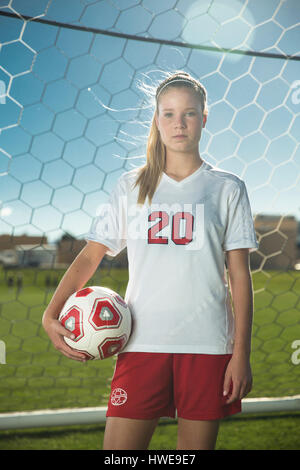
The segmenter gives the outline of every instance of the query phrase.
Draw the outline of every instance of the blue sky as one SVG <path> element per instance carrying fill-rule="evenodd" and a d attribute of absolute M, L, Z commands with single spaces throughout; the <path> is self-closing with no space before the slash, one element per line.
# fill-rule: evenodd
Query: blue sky
<path fill-rule="evenodd" d="M 209 116 L 200 144 L 200 155 L 210 163 L 240 176 L 246 182 L 253 213 L 293 215 L 300 220 L 300 65 L 297 61 L 195 49 L 108 36 L 0 16 L 0 159 L 0 233 L 47 235 L 51 242 L 67 231 L 80 238 L 87 232 L 99 205 L 104 202 L 121 173 L 143 162 L 149 122 L 153 112 L 138 86 L 141 80 L 152 86 L 163 77 L 163 72 L 184 69 L 200 80 L 207 87 Z M 0 0 L 0 11 L 16 12 L 49 20 L 121 33 L 214 47 L 300 56 L 300 16 L 298 2 L 294 0 L 239 1 L 151 0 L 101 0 L 42 0 L 36 1 Z"/>

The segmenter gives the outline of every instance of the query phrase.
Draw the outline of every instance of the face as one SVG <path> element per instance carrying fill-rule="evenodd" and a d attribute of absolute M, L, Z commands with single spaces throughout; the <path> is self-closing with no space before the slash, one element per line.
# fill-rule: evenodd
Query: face
<path fill-rule="evenodd" d="M 202 130 L 206 122 L 206 116 L 203 116 L 202 108 L 200 99 L 194 90 L 187 87 L 170 87 L 159 97 L 157 113 L 155 119 L 162 140 L 166 147 L 167 151 L 188 153 L 198 151 L 198 147 L 201 136 Z"/>

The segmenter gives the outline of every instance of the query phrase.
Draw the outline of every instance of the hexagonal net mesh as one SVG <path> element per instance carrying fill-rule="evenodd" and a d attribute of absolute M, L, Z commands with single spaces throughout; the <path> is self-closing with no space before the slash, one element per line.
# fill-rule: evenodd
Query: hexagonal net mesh
<path fill-rule="evenodd" d="M 201 1 L 105 0 L 41 1 L 1 0 L 0 5 L 0 175 L 0 282 L 1 301 L 0 320 L 0 383 L 1 411 L 107 405 L 115 358 L 83 364 L 72 361 L 55 351 L 41 325 L 41 317 L 62 275 L 85 244 L 84 238 L 101 203 L 105 202 L 120 175 L 144 162 L 145 148 L 153 107 L 140 88 L 156 86 L 166 71 L 185 70 L 200 80 L 208 91 L 208 122 L 201 139 L 201 154 L 206 161 L 240 176 L 246 181 L 260 249 L 250 254 L 254 293 L 254 318 L 252 352 L 254 383 L 250 397 L 293 395 L 299 393 L 300 374 L 299 355 L 300 340 L 299 309 L 300 280 L 299 273 L 299 169 L 300 163 L 299 134 L 299 26 L 296 1 L 263 2 L 214 0 Z M 88 285 L 107 285 L 124 296 L 128 279 L 126 251 L 114 259 L 106 256 Z"/>

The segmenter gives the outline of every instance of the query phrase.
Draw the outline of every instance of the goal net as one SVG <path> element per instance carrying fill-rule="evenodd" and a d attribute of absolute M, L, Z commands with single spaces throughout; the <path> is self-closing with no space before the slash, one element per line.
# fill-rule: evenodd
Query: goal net
<path fill-rule="evenodd" d="M 0 413 L 106 406 L 116 358 L 82 364 L 69 360 L 54 349 L 41 324 L 42 314 L 64 272 L 85 244 L 84 238 L 101 203 L 105 202 L 120 175 L 145 161 L 145 147 L 153 108 L 141 92 L 140 85 L 155 86 L 168 71 L 185 70 L 200 80 L 208 91 L 208 119 L 200 143 L 201 156 L 213 165 L 236 174 L 246 181 L 260 249 L 250 254 L 254 294 L 254 317 L 252 351 L 253 389 L 247 398 L 254 400 L 284 397 L 289 402 L 300 393 L 300 249 L 299 226 L 300 194 L 300 84 L 299 65 L 300 23 L 298 2 L 291 0 L 267 1 L 183 0 L 108 0 L 38 1 L 0 0 L 0 328 Z M 114 259 L 106 257 L 88 284 L 106 286 L 124 295 L 128 279 L 126 251 Z"/>

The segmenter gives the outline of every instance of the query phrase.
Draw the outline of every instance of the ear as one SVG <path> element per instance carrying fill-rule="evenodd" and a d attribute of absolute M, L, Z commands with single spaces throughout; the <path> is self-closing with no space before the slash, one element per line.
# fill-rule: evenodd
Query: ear
<path fill-rule="evenodd" d="M 207 120 L 207 115 L 204 115 L 203 118 L 203 126 L 202 127 L 204 128 L 206 124 Z"/>

